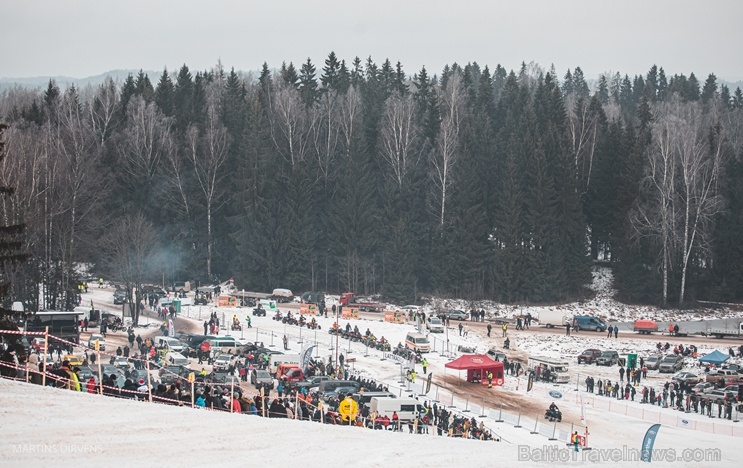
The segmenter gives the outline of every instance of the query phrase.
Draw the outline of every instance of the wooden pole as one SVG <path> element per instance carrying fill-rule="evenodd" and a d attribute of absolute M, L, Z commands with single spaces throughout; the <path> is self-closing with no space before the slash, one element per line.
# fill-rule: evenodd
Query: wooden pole
<path fill-rule="evenodd" d="M 233 408 L 234 390 L 234 379 L 232 375 L 230 375 L 230 413 L 233 413 Z"/>
<path fill-rule="evenodd" d="M 96 354 L 98 367 L 99 385 L 99 394 L 103 395 L 103 387 L 102 383 L 103 379 L 101 364 L 102 357 L 98 351 L 99 349 L 99 344 L 97 339 L 95 348 Z"/>
<path fill-rule="evenodd" d="M 42 376 L 42 387 L 45 387 L 46 383 L 46 365 L 48 350 L 48 342 L 49 338 L 48 329 L 48 325 L 45 328 L 45 339 L 43 355 L 42 367 L 43 371 Z"/>
<path fill-rule="evenodd" d="M 147 354 L 145 357 L 145 369 L 147 377 L 148 393 L 148 400 L 151 404 L 152 400 L 151 379 L 150 372 L 149 357 Z"/>

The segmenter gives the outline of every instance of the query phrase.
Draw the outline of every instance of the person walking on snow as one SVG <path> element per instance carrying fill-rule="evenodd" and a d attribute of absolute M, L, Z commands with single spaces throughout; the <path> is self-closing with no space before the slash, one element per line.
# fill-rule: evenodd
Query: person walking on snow
<path fill-rule="evenodd" d="M 615 325 L 613 328 L 614 336 L 616 340 L 618 337 L 618 333 L 619 331 L 618 326 Z"/>
<path fill-rule="evenodd" d="M 502 326 L 502 332 L 503 332 L 502 336 L 505 337 L 507 336 L 507 325 L 505 322 Z"/>
<path fill-rule="evenodd" d="M 425 376 L 427 374 L 427 370 L 428 362 L 426 358 L 423 358 L 422 363 L 422 368 Z"/>

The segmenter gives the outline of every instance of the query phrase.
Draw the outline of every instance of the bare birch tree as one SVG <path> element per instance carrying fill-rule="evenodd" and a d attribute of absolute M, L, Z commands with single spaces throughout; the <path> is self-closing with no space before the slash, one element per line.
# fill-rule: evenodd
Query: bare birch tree
<path fill-rule="evenodd" d="M 311 128 L 314 153 L 321 178 L 327 186 L 331 174 L 334 168 L 342 132 L 339 120 L 339 103 L 342 98 L 336 90 L 330 89 L 323 93 L 318 102 L 310 112 L 312 114 L 310 120 L 315 123 Z"/>
<path fill-rule="evenodd" d="M 663 284 L 663 304 L 667 305 L 669 276 L 675 258 L 681 259 L 681 277 L 679 303 L 684 304 L 689 261 L 695 251 L 704 252 L 712 228 L 714 217 L 723 208 L 723 201 L 718 192 L 718 184 L 722 163 L 724 138 L 720 127 L 713 116 L 712 137 L 707 130 L 711 126 L 705 123 L 700 105 L 695 102 L 682 103 L 677 96 L 666 102 L 658 103 L 654 109 L 654 120 L 652 132 L 652 145 L 648 153 L 648 172 L 643 182 L 643 194 L 642 201 L 633 213 L 632 221 L 638 233 L 655 238 L 661 247 L 661 268 Z"/>
<path fill-rule="evenodd" d="M 154 186 L 163 158 L 169 151 L 170 134 L 173 120 L 164 116 L 154 103 L 147 103 L 143 98 L 138 96 L 130 101 L 127 111 L 127 126 L 122 132 L 122 137 L 116 147 L 119 154 L 123 175 L 129 189 L 133 193 L 141 193 L 145 194 L 145 199 L 140 200 L 141 208 L 148 203 L 147 196 L 150 192 L 149 188 Z"/>
<path fill-rule="evenodd" d="M 682 270 L 679 304 L 684 304 L 688 267 L 690 258 L 695 249 L 704 249 L 713 225 L 714 217 L 723 208 L 723 201 L 717 190 L 722 163 L 724 139 L 718 113 L 713 111 L 708 116 L 712 125 L 712 138 L 708 141 L 709 133 L 704 131 L 706 127 L 701 107 L 698 102 L 681 103 L 672 99 L 671 104 L 680 117 L 676 143 L 676 153 L 678 157 L 681 181 L 681 204 L 683 211 L 683 221 L 681 238 Z"/>
<path fill-rule="evenodd" d="M 435 194 L 439 207 L 439 225 L 442 229 L 445 225 L 446 207 L 449 186 L 452 180 L 452 171 L 458 159 L 459 153 L 459 141 L 460 125 L 463 117 L 465 96 L 463 81 L 460 73 L 456 72 L 448 79 L 445 89 L 440 91 L 441 119 L 440 128 L 435 142 L 435 146 L 431 152 L 429 158 L 432 168 L 432 180 L 436 190 Z"/>
<path fill-rule="evenodd" d="M 269 126 L 271 139 L 279 153 L 292 167 L 301 162 L 305 159 L 310 141 L 309 137 L 313 121 L 305 109 L 299 91 L 292 85 L 278 82 L 270 113 Z"/>
<path fill-rule="evenodd" d="M 676 187 L 676 166 L 674 154 L 674 141 L 677 128 L 674 117 L 658 114 L 652 130 L 652 144 L 646 153 L 647 160 L 646 173 L 641 183 L 641 195 L 640 200 L 631 215 L 631 221 L 635 229 L 636 234 L 651 238 L 659 244 L 661 249 L 662 299 L 664 307 L 668 301 L 668 284 L 671 265 L 676 217 L 675 207 Z"/>
<path fill-rule="evenodd" d="M 116 114 L 119 110 L 121 104 L 117 85 L 111 77 L 107 77 L 104 82 L 100 85 L 89 106 L 90 120 L 93 131 L 95 133 L 99 146 L 103 146 L 107 139 L 111 136 Z"/>
<path fill-rule="evenodd" d="M 593 165 L 598 139 L 598 115 L 590 109 L 591 100 L 585 99 L 580 99 L 574 92 L 566 96 L 565 104 L 568 128 L 575 160 L 576 179 L 580 182 L 583 195 L 589 189 L 593 170 Z"/>
<path fill-rule="evenodd" d="M 228 159 L 229 138 L 228 131 L 220 121 L 217 112 L 216 106 L 210 105 L 207 110 L 207 116 L 203 133 L 201 135 L 196 126 L 191 126 L 187 132 L 187 143 L 196 181 L 202 195 L 206 210 L 207 244 L 207 275 L 212 278 L 212 264 L 214 239 L 213 232 L 213 213 L 223 205 L 227 186 L 224 182 L 227 176 L 225 166 Z"/>
<path fill-rule="evenodd" d="M 59 186 L 66 191 L 65 198 L 67 209 L 67 223 L 62 226 L 62 235 L 66 237 L 62 240 L 64 262 L 67 271 L 63 277 L 63 286 L 68 292 L 72 291 L 70 279 L 67 275 L 72 271 L 73 262 L 77 259 L 76 242 L 81 234 L 79 229 L 103 195 L 101 179 L 97 170 L 98 162 L 98 153 L 95 149 L 95 139 L 88 120 L 80 103 L 76 90 L 73 86 L 65 94 L 59 114 L 59 137 L 57 141 L 57 148 L 63 162 L 60 168 L 63 185 Z"/>
<path fill-rule="evenodd" d="M 342 132 L 343 151 L 346 158 L 350 158 L 354 139 L 361 123 L 361 111 L 362 105 L 360 93 L 352 84 L 347 91 L 342 97 L 340 104 L 340 115 L 339 119 Z"/>
<path fill-rule="evenodd" d="M 390 170 L 387 174 L 399 188 L 402 188 L 408 172 L 417 164 L 420 154 L 418 142 L 420 131 L 416 118 L 415 105 L 412 95 L 404 96 L 394 93 L 386 100 L 380 130 L 380 141 L 381 153 L 388 165 Z"/>

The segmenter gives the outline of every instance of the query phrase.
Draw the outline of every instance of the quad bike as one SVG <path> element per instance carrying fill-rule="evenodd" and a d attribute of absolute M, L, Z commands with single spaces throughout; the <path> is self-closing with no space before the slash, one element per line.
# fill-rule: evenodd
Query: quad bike
<path fill-rule="evenodd" d="M 545 419 L 547 419 L 551 422 L 555 421 L 560 422 L 561 422 L 562 416 L 561 411 L 558 409 L 550 409 L 548 408 L 545 413 Z"/>

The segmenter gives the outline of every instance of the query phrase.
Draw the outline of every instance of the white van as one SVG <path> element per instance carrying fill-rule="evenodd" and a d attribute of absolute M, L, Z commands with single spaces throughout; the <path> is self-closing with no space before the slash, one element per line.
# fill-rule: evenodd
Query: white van
<path fill-rule="evenodd" d="M 178 352 L 173 351 L 167 353 L 166 358 L 168 365 L 188 367 L 189 366 L 189 362 L 187 358 Z"/>
<path fill-rule="evenodd" d="M 358 392 L 351 395 L 352 398 L 361 406 L 365 405 L 369 406 L 372 398 L 396 398 L 397 396 L 391 392 L 381 391 L 377 391 L 373 392 Z"/>
<path fill-rule="evenodd" d="M 536 372 L 540 380 L 547 380 L 556 383 L 568 383 L 570 379 L 568 372 L 569 362 L 561 359 L 536 356 L 528 358 L 527 368 Z"/>
<path fill-rule="evenodd" d="M 428 330 L 432 333 L 442 333 L 445 331 L 444 326 L 440 318 L 435 316 L 429 316 L 426 320 L 426 326 Z"/>
<path fill-rule="evenodd" d="M 163 347 L 170 351 L 174 351 L 180 353 L 184 352 L 186 348 L 184 344 L 177 339 L 173 337 L 163 336 L 158 336 L 154 338 L 154 344 L 156 348 Z"/>
<path fill-rule="evenodd" d="M 375 412 L 380 416 L 387 416 L 391 419 L 394 411 L 396 412 L 400 421 L 407 421 L 412 420 L 417 416 L 423 414 L 424 409 L 420 402 L 413 398 L 405 398 L 373 397 L 370 402 L 370 412 Z"/>
<path fill-rule="evenodd" d="M 418 333 L 408 333 L 405 339 L 405 345 L 409 348 L 413 350 L 421 352 L 421 353 L 430 351 L 430 344 L 428 339 L 425 335 Z"/>
<path fill-rule="evenodd" d="M 218 338 L 210 338 L 207 340 L 211 348 L 210 348 L 213 355 L 214 356 L 219 353 L 226 353 L 235 354 L 237 351 L 237 349 L 241 344 L 231 337 L 220 337 Z"/>

